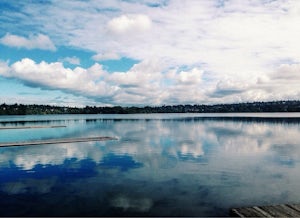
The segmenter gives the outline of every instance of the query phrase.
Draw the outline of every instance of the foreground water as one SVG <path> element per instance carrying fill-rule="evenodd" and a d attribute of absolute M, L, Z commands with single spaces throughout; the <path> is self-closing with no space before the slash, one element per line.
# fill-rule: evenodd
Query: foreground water
<path fill-rule="evenodd" d="M 279 114 L 158 114 L 136 115 L 84 115 L 0 116 L 0 142 L 9 142 L 60 138 L 105 136 L 118 137 L 116 141 L 78 143 L 0 148 L 0 216 L 227 216 L 229 208 L 242 206 L 287 203 L 300 203 L 300 114 L 296 113 Z M 52 125 L 67 126 L 62 128 L 5 129 L 2 127 L 50 126 Z"/>

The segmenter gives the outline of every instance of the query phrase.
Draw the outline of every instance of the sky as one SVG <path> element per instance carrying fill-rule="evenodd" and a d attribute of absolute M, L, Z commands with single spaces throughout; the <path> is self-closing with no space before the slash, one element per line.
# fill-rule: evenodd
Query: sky
<path fill-rule="evenodd" d="M 296 0 L 84 0 L 24 0 L 0 0 L 0 103 L 44 104 L 64 106 L 83 106 L 87 105 L 102 106 L 149 106 L 187 104 L 210 104 L 284 100 L 299 100 L 300 92 L 300 1 Z"/>

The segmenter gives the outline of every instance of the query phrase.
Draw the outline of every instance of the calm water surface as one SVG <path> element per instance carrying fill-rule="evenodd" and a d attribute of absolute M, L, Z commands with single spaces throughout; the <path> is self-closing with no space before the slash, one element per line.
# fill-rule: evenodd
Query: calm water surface
<path fill-rule="evenodd" d="M 286 203 L 300 203 L 300 113 L 286 114 L 172 114 L 122 115 L 68 115 L 26 116 L 0 116 L 0 143 L 8 142 L 58 138 L 106 136 L 118 137 L 116 141 L 92 142 L 0 148 L 0 216 L 227 216 L 230 207 Z M 64 124 L 65 128 L 21 129 L 3 129 L 3 127 L 40 126 L 50 126 Z"/>

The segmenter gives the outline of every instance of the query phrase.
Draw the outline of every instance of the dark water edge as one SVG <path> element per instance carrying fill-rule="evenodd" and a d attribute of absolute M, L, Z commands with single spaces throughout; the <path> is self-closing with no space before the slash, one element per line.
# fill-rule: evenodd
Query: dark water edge
<path fill-rule="evenodd" d="M 18 116 L 11 115 L 17 118 L 17 120 L 2 120 L 0 115 L 0 125 L 4 126 L 9 125 L 18 125 L 41 124 L 51 124 L 51 125 L 64 123 L 69 122 L 78 122 L 82 121 L 86 122 L 109 121 L 113 121 L 117 122 L 124 121 L 138 121 L 142 120 L 147 121 L 153 120 L 170 121 L 180 121 L 184 122 L 195 121 L 234 121 L 238 122 L 242 121 L 249 122 L 256 122 L 287 123 L 300 123 L 300 113 L 266 113 L 267 117 L 264 117 L 264 112 L 263 114 L 257 113 L 249 113 L 245 114 L 241 113 L 235 114 L 223 114 L 225 113 L 217 114 L 187 114 L 190 116 L 183 116 L 186 114 L 176 114 L 170 113 L 170 114 L 146 114 L 149 115 L 160 115 L 153 117 L 147 118 L 147 116 L 143 117 L 132 117 L 126 118 L 126 115 L 119 117 L 114 118 L 106 117 L 103 115 L 93 115 L 97 118 L 76 118 L 78 115 L 70 115 L 76 117 L 72 119 L 64 119 L 62 115 L 54 116 L 56 115 L 50 115 L 50 117 L 58 117 L 54 119 L 28 120 L 18 120 Z M 164 118 L 164 115 L 168 116 L 169 115 L 183 115 L 176 118 Z M 36 117 L 35 115 L 29 115 L 23 117 Z M 37 117 L 42 118 L 44 115 L 38 115 Z M 132 114 L 135 115 L 141 115 L 139 114 Z M 110 116 L 114 116 L 112 113 Z M 9 116 L 5 116 L 6 119 Z M 63 118 L 58 118 L 61 116 Z"/>

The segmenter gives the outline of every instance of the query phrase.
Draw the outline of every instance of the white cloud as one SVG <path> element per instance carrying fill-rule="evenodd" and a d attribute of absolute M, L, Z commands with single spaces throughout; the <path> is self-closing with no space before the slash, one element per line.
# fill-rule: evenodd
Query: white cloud
<path fill-rule="evenodd" d="M 107 26 L 109 30 L 113 33 L 120 34 L 127 34 L 131 32 L 136 33 L 145 31 L 150 29 L 151 25 L 151 21 L 149 17 L 145 15 L 141 14 L 126 14 L 128 15 L 123 15 L 112 19 L 108 22 Z"/>
<path fill-rule="evenodd" d="M 202 71 L 194 67 L 191 71 L 183 71 L 163 74 L 164 64 L 157 60 L 146 60 L 133 66 L 128 72 L 120 72 L 108 73 L 102 69 L 101 64 L 95 64 L 91 67 L 86 69 L 77 66 L 75 69 L 65 68 L 61 62 L 48 63 L 44 61 L 37 63 L 32 60 L 27 58 L 16 62 L 9 66 L 5 63 L 0 69 L 0 75 L 9 78 L 15 78 L 27 85 L 44 89 L 53 90 L 60 90 L 67 93 L 75 93 L 82 96 L 97 100 L 103 103 L 128 104 L 154 104 L 159 105 L 169 101 L 168 98 L 173 99 L 177 99 L 183 101 L 190 101 L 189 90 L 194 89 L 193 93 L 201 92 Z M 165 80 L 169 80 L 171 84 L 167 84 Z M 197 94 L 194 98 L 200 98 Z"/>
<path fill-rule="evenodd" d="M 284 80 L 287 82 L 291 82 L 291 83 L 295 82 L 299 84 L 300 78 L 300 64 L 284 64 L 280 65 L 278 70 L 272 75 L 272 78 L 278 80 Z"/>
<path fill-rule="evenodd" d="M 71 93 L 77 95 L 73 102 L 78 101 L 78 97 L 82 97 L 82 101 L 87 101 L 87 99 L 104 104 L 131 105 L 152 105 L 173 104 L 218 103 L 252 101 L 290 99 L 297 99 L 300 93 L 299 86 L 300 77 L 299 74 L 299 66 L 295 64 L 289 65 L 282 65 L 276 71 L 247 79 L 230 77 L 214 78 L 199 68 L 195 67 L 187 70 L 174 69 L 164 72 L 165 66 L 163 62 L 157 59 L 149 60 L 145 60 L 135 65 L 126 72 L 117 72 L 109 73 L 104 70 L 100 64 L 95 64 L 89 68 L 76 67 L 75 69 L 65 68 L 61 62 L 48 63 L 44 61 L 37 63 L 32 60 L 27 58 L 9 65 L 5 62 L 1 62 L 0 67 L 0 75 L 7 78 L 13 78 L 17 79 L 27 86 L 36 87 L 47 90 L 59 90 L 66 93 Z M 70 95 L 65 101 L 72 101 Z"/>
<path fill-rule="evenodd" d="M 178 73 L 178 82 L 181 83 L 189 85 L 198 84 L 202 81 L 202 79 L 203 71 L 196 68 L 191 69 L 193 70 L 186 72 L 188 71 L 182 71 Z"/>
<path fill-rule="evenodd" d="M 300 91 L 299 85 L 300 81 L 300 65 L 298 64 L 281 64 L 277 69 L 261 78 L 258 79 L 256 88 L 259 88 L 267 93 L 267 95 L 266 99 L 273 99 L 277 100 L 282 99 L 286 99 L 290 100 L 299 99 Z"/>
<path fill-rule="evenodd" d="M 298 16 L 299 3 L 291 0 L 280 0 L 267 2 L 261 1 L 225 1 L 223 7 L 216 7 L 219 1 L 182 1 L 174 0 L 166 2 L 160 7 L 148 7 L 144 2 L 128 2 L 113 0 L 114 1 L 92 2 L 66 2 L 52 5 L 47 12 L 47 16 L 41 14 L 41 10 L 33 10 L 25 6 L 23 10 L 32 14 L 33 22 L 43 25 L 43 31 L 54 35 L 60 43 L 90 49 L 100 54 L 120 54 L 140 60 L 149 59 L 155 56 L 160 59 L 169 60 L 174 65 L 205 63 L 205 70 L 212 70 L 217 74 L 231 74 L 239 76 L 250 73 L 255 74 L 260 70 L 265 70 L 271 64 L 283 58 L 289 57 L 299 60 L 299 52 L 298 43 L 299 33 Z M 137 39 L 136 35 L 140 34 L 147 30 L 143 37 Z M 56 22 L 46 22 L 50 18 Z M 116 37 L 120 34 L 124 37 Z"/>
<path fill-rule="evenodd" d="M 11 65 L 9 71 L 2 72 L 2 76 L 10 78 L 16 78 L 22 81 L 26 84 L 30 86 L 34 86 L 39 87 L 46 89 L 52 89 L 61 90 L 70 93 L 76 93 L 83 96 L 91 97 L 96 98 L 97 96 L 102 97 L 109 97 L 114 94 L 118 87 L 110 86 L 100 79 L 105 75 L 105 72 L 99 64 L 95 64 L 89 68 L 85 69 L 80 67 L 76 67 L 75 69 L 65 68 L 61 62 L 48 63 L 43 61 L 40 63 L 35 63 L 33 60 L 26 58 Z"/>
<path fill-rule="evenodd" d="M 42 34 L 32 35 L 31 35 L 27 38 L 20 36 L 8 33 L 0 39 L 0 43 L 5 45 L 7 46 L 20 48 L 33 49 L 38 49 L 55 51 L 56 49 L 55 45 L 53 43 L 48 36 Z"/>
<path fill-rule="evenodd" d="M 66 57 L 60 60 L 62 61 L 67 62 L 74 65 L 80 65 L 80 59 L 78 57 L 72 56 L 74 57 Z"/>
<path fill-rule="evenodd" d="M 116 104 L 133 103 L 137 104 L 190 103 L 218 103 L 242 101 L 273 100 L 284 98 L 298 98 L 300 89 L 296 86 L 298 75 L 292 68 L 282 69 L 283 64 L 300 63 L 300 32 L 299 17 L 300 3 L 293 0 L 262 1 L 256 0 L 235 1 L 237 0 L 219 1 L 205 0 L 201 1 L 193 0 L 186 1 L 172 0 L 158 3 L 158 7 L 149 7 L 146 1 L 126 1 L 113 0 L 109 1 L 69 2 L 54 3 L 47 9 L 47 16 L 39 10 L 32 10 L 28 4 L 21 9 L 32 16 L 32 21 L 40 32 L 46 33 L 59 44 L 67 46 L 73 46 L 90 50 L 97 54 L 91 58 L 96 61 L 118 59 L 122 57 L 131 58 L 142 61 L 138 65 L 140 70 L 133 68 L 126 72 L 115 72 L 111 74 L 105 74 L 95 82 L 90 78 L 81 81 L 90 81 L 83 85 L 86 89 L 78 88 L 83 95 L 104 96 L 109 103 Z M 56 82 L 49 86 L 67 90 L 73 90 L 72 85 L 60 84 Z M 100 85 L 112 88 L 108 95 L 98 90 Z M 277 73 L 287 69 L 290 73 Z M 25 25 L 27 19 L 18 21 Z M 156 59 L 151 65 L 144 64 Z M 183 66 L 187 66 L 186 70 L 179 70 Z M 69 69 L 72 76 L 74 70 Z M 47 22 L 50 18 L 54 22 Z M 31 79 L 40 83 L 37 79 Z M 289 83 L 293 84 L 290 88 Z"/>

